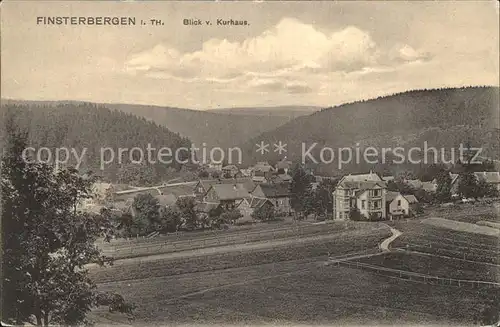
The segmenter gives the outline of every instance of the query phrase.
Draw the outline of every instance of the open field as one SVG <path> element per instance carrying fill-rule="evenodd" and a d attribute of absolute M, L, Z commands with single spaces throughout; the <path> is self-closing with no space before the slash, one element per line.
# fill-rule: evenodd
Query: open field
<path fill-rule="evenodd" d="M 367 325 L 384 324 L 398 325 L 415 324 L 423 325 L 431 324 L 460 326 L 471 323 L 477 313 L 480 296 L 475 290 L 460 288 L 420 284 L 379 276 L 356 269 L 318 265 L 308 259 L 290 262 L 280 262 L 262 265 L 172 276 L 154 277 L 127 281 L 103 283 L 99 289 L 122 292 L 129 300 L 138 304 L 135 325 L 159 324 L 252 324 L 273 323 L 279 325 L 290 323 L 311 325 L 316 324 L 330 325 L 353 324 Z M 104 312 L 100 317 L 110 316 Z"/>
<path fill-rule="evenodd" d="M 429 275 L 446 278 L 493 282 L 499 282 L 500 274 L 500 266 L 496 266 L 454 259 L 446 258 L 414 253 L 398 252 L 393 253 L 387 253 L 367 258 L 357 260 L 357 261 L 368 264 L 383 267 Z"/>
<path fill-rule="evenodd" d="M 458 231 L 426 224 L 416 220 L 394 222 L 394 226 L 404 233 L 390 245 L 393 248 L 400 248 L 406 250 L 415 251 L 442 256 L 494 264 L 500 264 L 500 238 L 498 237 Z"/>
<path fill-rule="evenodd" d="M 255 226 L 245 226 L 245 228 L 236 228 L 225 231 L 221 230 L 189 233 L 170 234 L 153 238 L 141 238 L 129 240 L 114 240 L 109 243 L 98 243 L 99 247 L 103 250 L 103 253 L 116 259 L 138 257 L 152 254 L 169 253 L 205 248 L 274 240 L 283 239 L 293 239 L 302 238 L 308 236 L 323 235 L 348 231 L 358 229 L 372 229 L 373 225 L 364 223 L 354 222 L 339 222 L 324 224 L 313 224 L 305 222 L 290 223 L 285 221 L 269 224 L 262 224 Z"/>
<path fill-rule="evenodd" d="M 478 221 L 484 220 L 496 222 L 500 222 L 500 203 L 498 200 L 492 203 L 478 202 L 474 204 L 457 204 L 446 207 L 434 206 L 425 209 L 427 217 L 438 217 L 471 223 L 475 223 Z"/>
<path fill-rule="evenodd" d="M 431 225 L 439 228 L 443 228 L 461 232 L 479 234 L 489 236 L 493 236 L 500 237 L 500 229 L 480 225 L 448 219 L 440 218 L 428 218 L 423 220 L 422 219 L 422 223 Z M 481 220 L 477 223 L 482 222 Z"/>
<path fill-rule="evenodd" d="M 307 241 L 296 239 L 283 243 L 279 240 L 272 242 L 262 242 L 257 249 L 248 250 L 244 247 L 230 246 L 223 251 L 208 255 L 200 255 L 188 251 L 175 253 L 175 255 L 153 256 L 154 260 L 146 258 L 136 258 L 119 260 L 111 267 L 91 269 L 92 278 L 97 282 L 104 282 L 116 280 L 125 280 L 164 276 L 233 268 L 248 267 L 268 263 L 308 259 L 322 257 L 326 260 L 326 256 L 344 255 L 350 253 L 356 253 L 369 251 L 377 252 L 379 243 L 390 235 L 390 231 L 385 226 L 373 227 L 373 229 L 363 229 L 348 231 L 331 235 L 327 238 L 307 238 Z"/>
<path fill-rule="evenodd" d="M 91 275 L 101 290 L 119 292 L 128 300 L 137 304 L 135 325 L 227 324 L 318 324 L 329 325 L 350 324 L 367 325 L 384 324 L 399 325 L 408 324 L 431 325 L 470 325 L 478 313 L 482 297 L 476 290 L 451 286 L 419 284 L 414 281 L 401 280 L 378 275 L 358 269 L 325 265 L 328 257 L 341 257 L 349 254 L 376 253 L 379 243 L 390 235 L 389 230 L 373 223 L 357 229 L 342 231 L 333 234 L 334 238 L 327 240 L 320 238 L 315 241 L 289 243 L 285 246 L 272 247 L 272 241 L 263 241 L 270 245 L 258 250 L 245 250 L 199 256 L 187 255 L 181 258 L 153 260 L 142 264 L 140 258 L 119 260 L 115 267 L 91 269 Z M 487 278 L 482 268 L 472 264 L 464 268 L 462 275 L 453 260 L 415 259 L 409 255 L 401 255 L 391 258 L 389 253 L 372 257 L 374 262 L 389 266 L 417 270 L 427 261 L 430 274 L 455 272 L 461 279 L 466 276 Z M 97 321 L 106 324 L 125 323 L 114 314 L 99 310 L 93 313 Z"/>

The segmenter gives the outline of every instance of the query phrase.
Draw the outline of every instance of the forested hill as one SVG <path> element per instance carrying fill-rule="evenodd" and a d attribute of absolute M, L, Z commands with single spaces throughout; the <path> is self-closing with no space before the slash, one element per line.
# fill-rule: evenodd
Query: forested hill
<path fill-rule="evenodd" d="M 190 139 L 199 148 L 204 142 L 209 147 L 218 146 L 224 148 L 238 145 L 264 132 L 272 130 L 290 121 L 304 112 L 296 112 L 298 108 L 307 109 L 311 113 L 314 107 L 289 107 L 265 108 L 247 108 L 243 110 L 222 110 L 218 112 L 211 110 L 204 111 L 163 106 L 111 103 L 101 103 L 100 106 L 145 118 L 167 128 L 168 129 Z M 54 106 L 62 104 L 79 104 L 83 102 L 71 101 L 39 101 L 2 99 L 3 103 L 26 105 L 49 105 Z"/>
<path fill-rule="evenodd" d="M 117 148 L 124 148 L 131 149 L 135 147 L 142 148 L 146 156 L 148 142 L 153 148 L 168 147 L 173 151 L 181 146 L 190 147 L 190 141 L 153 122 L 136 116 L 93 104 L 85 103 L 62 103 L 58 105 L 13 105 L 4 103 L 1 107 L 1 114 L 2 120 L 0 128 L 4 129 L 4 124 L 7 116 L 12 116 L 19 129 L 29 131 L 29 144 L 35 148 L 46 147 L 52 149 L 62 147 L 75 149 L 80 155 L 84 148 L 88 148 L 81 167 L 84 171 L 89 169 L 111 181 L 116 181 L 120 173 L 120 167 L 127 167 L 129 162 L 129 152 L 123 152 L 121 165 L 118 161 Z M 106 167 L 105 171 L 100 171 L 100 155 L 102 147 L 108 147 L 115 150 L 115 160 Z M 179 165 L 158 164 L 147 167 L 150 173 L 158 177 L 174 170 L 180 169 Z M 73 155 L 70 164 L 75 164 Z M 134 154 L 134 160 L 139 158 Z"/>
<path fill-rule="evenodd" d="M 277 115 L 270 113 L 264 118 L 253 114 L 248 114 L 218 113 L 209 111 L 193 110 L 167 107 L 127 104 L 106 104 L 110 108 L 115 109 L 149 119 L 156 122 L 181 135 L 188 137 L 195 145 L 199 146 L 206 142 L 208 147 L 214 147 L 218 146 L 223 148 L 232 147 L 242 143 L 264 132 L 269 131 L 293 119 L 291 116 Z"/>
<path fill-rule="evenodd" d="M 288 145 L 288 159 L 301 159 L 301 143 L 311 144 L 316 142 L 319 148 L 327 146 L 335 149 L 343 147 L 353 147 L 358 143 L 361 148 L 370 146 L 379 147 L 391 147 L 402 146 L 406 148 L 413 146 L 423 146 L 425 140 L 431 145 L 448 148 L 457 146 L 462 142 L 469 142 L 473 145 L 483 147 L 488 156 L 499 159 L 500 152 L 499 87 L 467 87 L 463 88 L 455 88 L 411 91 L 370 100 L 357 102 L 324 109 L 311 115 L 300 117 L 272 131 L 264 133 L 243 145 L 245 158 L 250 161 L 275 160 L 280 156 L 271 150 L 263 156 L 255 152 L 255 144 L 264 141 L 271 144 L 280 141 Z M 325 169 L 330 171 L 336 166 L 336 162 Z M 367 167 L 354 167 L 353 170 L 365 169 Z"/>

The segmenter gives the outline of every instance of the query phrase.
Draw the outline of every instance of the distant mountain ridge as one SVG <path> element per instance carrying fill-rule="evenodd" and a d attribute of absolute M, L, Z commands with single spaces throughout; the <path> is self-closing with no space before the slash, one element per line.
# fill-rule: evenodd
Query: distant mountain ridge
<path fill-rule="evenodd" d="M 211 112 L 226 114 L 245 115 L 268 116 L 279 116 L 291 118 L 296 118 L 302 116 L 311 114 L 322 109 L 324 107 L 314 106 L 277 106 L 275 107 L 245 107 L 225 108 L 209 109 L 210 113 Z"/>
<path fill-rule="evenodd" d="M 296 117 L 306 113 L 300 109 L 304 110 L 312 107 L 279 107 L 277 112 L 272 112 L 269 107 L 259 111 L 259 108 L 251 108 L 257 112 L 252 113 L 247 110 L 245 112 L 229 109 L 229 111 L 205 110 L 207 111 L 148 105 L 101 103 L 96 103 L 107 108 L 135 115 L 157 123 L 182 136 L 187 137 L 199 148 L 204 142 L 208 148 L 218 146 L 224 148 L 236 146 L 264 132 L 271 130 L 288 122 Z M 2 99 L 2 103 L 21 104 L 47 104 L 52 105 L 85 103 L 80 101 L 35 101 Z M 270 111 L 265 114 L 266 119 L 262 119 L 261 114 L 265 111 Z"/>
<path fill-rule="evenodd" d="M 320 148 L 329 147 L 336 149 L 344 147 L 355 147 L 357 143 L 361 149 L 370 146 L 378 147 L 417 146 L 422 147 L 425 140 L 431 145 L 448 149 L 457 147 L 461 143 L 469 142 L 473 146 L 482 146 L 489 157 L 500 159 L 499 88 L 486 86 L 410 91 L 364 101 L 360 101 L 324 109 L 307 116 L 302 116 L 271 131 L 264 133 L 242 145 L 243 155 L 249 163 L 265 160 L 275 161 L 284 156 L 273 151 L 272 144 L 280 141 L 287 144 L 287 157 L 291 160 L 301 160 L 302 143 L 306 144 L 306 150 L 313 142 L 318 144 L 313 152 L 317 155 Z M 262 141 L 271 145 L 270 151 L 262 155 L 256 152 L 256 145 Z M 334 170 L 334 164 L 323 165 L 324 169 L 330 172 Z M 362 169 L 358 164 L 355 170 Z"/>

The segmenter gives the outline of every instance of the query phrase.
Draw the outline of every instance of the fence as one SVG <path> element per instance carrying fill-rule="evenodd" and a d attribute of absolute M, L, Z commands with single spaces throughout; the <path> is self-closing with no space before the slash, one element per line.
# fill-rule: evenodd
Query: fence
<path fill-rule="evenodd" d="M 307 228 L 279 229 L 268 231 L 264 231 L 240 233 L 220 235 L 203 238 L 199 238 L 167 242 L 165 239 L 157 243 L 152 237 L 149 244 L 137 244 L 133 242 L 116 246 L 108 245 L 102 248 L 103 255 L 115 257 L 115 259 L 155 254 L 161 254 L 221 246 L 228 246 L 237 244 L 254 243 L 256 242 L 295 238 L 302 241 L 306 241 L 311 237 L 339 234 L 337 238 L 331 241 L 344 242 L 352 237 L 348 234 L 344 235 L 340 233 L 351 230 L 351 228 L 330 230 L 325 235 L 325 230 L 320 226 L 311 226 Z M 381 236 L 375 233 L 373 229 L 360 233 L 367 238 L 371 237 L 380 238 Z M 378 231 L 382 231 L 381 227 Z"/>
<path fill-rule="evenodd" d="M 339 266 L 345 266 L 351 268 L 366 270 L 376 274 L 393 278 L 434 285 L 452 286 L 459 287 L 467 287 L 475 289 L 483 287 L 496 288 L 500 288 L 500 283 L 490 282 L 485 281 L 467 280 L 458 279 L 441 277 L 423 274 L 414 272 L 395 269 L 372 265 L 355 261 L 345 261 L 340 260 L 331 262 L 332 265 Z"/>
<path fill-rule="evenodd" d="M 463 248 L 465 251 L 459 251 L 451 249 L 439 247 L 440 244 L 437 241 L 435 246 L 432 246 L 432 243 L 428 242 L 427 244 L 419 244 L 407 242 L 401 242 L 401 244 L 393 250 L 409 250 L 442 256 L 470 261 L 480 262 L 497 265 L 500 264 L 500 252 L 494 250 L 476 249 L 472 247 L 468 248 L 466 247 L 456 246 L 459 248 Z"/>

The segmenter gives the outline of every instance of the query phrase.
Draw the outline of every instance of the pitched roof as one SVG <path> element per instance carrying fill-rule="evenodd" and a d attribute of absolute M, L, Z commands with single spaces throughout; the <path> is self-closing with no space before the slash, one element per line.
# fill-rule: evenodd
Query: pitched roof
<path fill-rule="evenodd" d="M 211 187 L 215 192 L 220 200 L 235 200 L 247 198 L 251 196 L 246 189 L 243 184 L 237 184 L 215 184 Z"/>
<path fill-rule="evenodd" d="M 400 196 L 400 193 L 399 192 L 391 191 L 387 191 L 386 196 L 386 202 L 390 202 L 394 200 L 399 194 Z"/>
<path fill-rule="evenodd" d="M 364 190 L 376 188 L 377 186 L 381 188 L 385 188 L 386 186 L 384 182 L 380 181 L 345 181 L 338 185 L 344 187 L 342 188 L 353 189 Z"/>
<path fill-rule="evenodd" d="M 249 192 L 250 192 L 255 188 L 255 184 L 251 177 L 245 177 L 244 178 L 224 179 L 201 180 L 199 181 L 207 192 L 209 188 L 214 185 L 219 184 L 230 184 L 232 185 L 236 183 L 241 184 L 243 184 L 248 193 Z"/>
<path fill-rule="evenodd" d="M 417 203 L 419 202 L 414 195 L 404 195 L 404 198 L 407 199 L 410 204 Z"/>
<path fill-rule="evenodd" d="M 265 182 L 266 180 L 267 179 L 263 176 L 254 176 L 253 178 L 252 176 L 252 181 L 259 183 Z"/>
<path fill-rule="evenodd" d="M 289 183 L 281 183 L 277 184 L 261 184 L 260 187 L 263 193 L 266 198 L 285 197 L 291 196 L 290 195 L 290 188 Z"/>
<path fill-rule="evenodd" d="M 272 166 L 269 163 L 265 162 L 259 162 L 253 167 L 253 171 L 257 171 L 266 172 L 272 171 L 274 170 Z"/>
<path fill-rule="evenodd" d="M 382 180 L 378 174 L 370 171 L 369 173 L 365 174 L 351 174 L 347 175 L 342 178 L 342 182 L 347 181 L 352 182 L 371 181 L 382 181 Z"/>
<path fill-rule="evenodd" d="M 421 180 L 417 179 L 412 179 L 414 180 L 404 180 L 404 183 L 416 189 L 419 189 L 423 187 L 423 184 Z"/>
<path fill-rule="evenodd" d="M 278 176 L 281 180 L 285 181 L 289 181 L 293 179 L 292 178 L 290 175 L 286 174 L 279 174 Z"/>
<path fill-rule="evenodd" d="M 267 202 L 269 202 L 272 206 L 272 204 L 268 199 L 255 197 L 252 197 L 246 200 L 251 208 L 255 209 L 259 208 Z"/>

